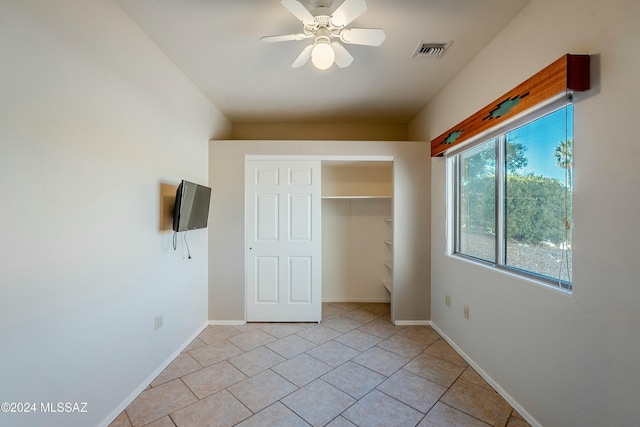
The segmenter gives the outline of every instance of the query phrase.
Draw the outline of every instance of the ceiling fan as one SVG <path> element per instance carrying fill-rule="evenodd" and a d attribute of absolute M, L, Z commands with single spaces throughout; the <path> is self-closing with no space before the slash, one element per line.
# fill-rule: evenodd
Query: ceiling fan
<path fill-rule="evenodd" d="M 306 64 L 310 58 L 316 68 L 323 70 L 330 68 L 333 63 L 342 68 L 349 66 L 354 59 L 341 43 L 374 46 L 379 46 L 385 39 L 385 34 L 383 30 L 378 28 L 345 28 L 353 21 L 367 10 L 366 0 L 346 0 L 330 14 L 332 0 L 311 0 L 312 11 L 308 10 L 299 0 L 281 0 L 281 4 L 303 23 L 303 33 L 269 36 L 264 36 L 259 40 L 266 42 L 297 41 L 307 39 L 313 39 L 313 43 L 305 47 L 300 54 L 291 65 L 292 68 L 297 68 Z"/>

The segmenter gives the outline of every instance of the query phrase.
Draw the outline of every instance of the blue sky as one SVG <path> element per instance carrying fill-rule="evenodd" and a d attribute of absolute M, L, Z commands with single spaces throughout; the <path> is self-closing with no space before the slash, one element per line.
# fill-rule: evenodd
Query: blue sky
<path fill-rule="evenodd" d="M 521 171 L 521 173 L 539 175 L 555 178 L 564 183 L 565 177 L 565 170 L 557 166 L 553 152 L 558 143 L 567 139 L 573 140 L 573 106 L 570 105 L 565 108 L 556 111 L 540 119 L 509 132 L 508 136 L 508 140 L 519 142 L 527 147 L 526 155 L 528 159 L 528 166 Z M 567 127 L 567 119 L 570 126 Z"/>

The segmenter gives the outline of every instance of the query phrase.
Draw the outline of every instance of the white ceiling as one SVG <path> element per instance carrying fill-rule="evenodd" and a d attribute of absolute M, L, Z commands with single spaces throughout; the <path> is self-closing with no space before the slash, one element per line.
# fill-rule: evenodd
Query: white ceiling
<path fill-rule="evenodd" d="M 116 0 L 143 30 L 217 107 L 233 122 L 318 122 L 407 123 L 477 54 L 522 10 L 530 0 L 367 0 L 368 10 L 349 26 L 360 28 L 383 28 L 387 38 L 380 47 L 345 45 L 354 58 L 352 65 L 341 70 L 335 66 L 326 71 L 319 71 L 309 62 L 303 68 L 293 69 L 289 66 L 307 44 L 308 40 L 277 43 L 261 43 L 260 36 L 302 32 L 302 24 L 276 0 Z M 411 58 L 412 54 L 420 42 L 450 42 L 454 42 L 442 58 Z M 344 0 L 334 0 L 333 10 Z M 301 0 L 308 7 L 310 0 Z"/>

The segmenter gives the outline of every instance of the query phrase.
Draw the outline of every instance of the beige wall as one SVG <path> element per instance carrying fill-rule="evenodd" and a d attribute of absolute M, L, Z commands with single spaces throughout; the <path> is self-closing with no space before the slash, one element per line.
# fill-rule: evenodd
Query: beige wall
<path fill-rule="evenodd" d="M 429 226 L 430 216 L 428 183 L 430 170 L 427 144 L 415 142 L 354 141 L 350 142 L 336 141 L 211 141 L 210 146 L 210 183 L 213 188 L 211 206 L 209 274 L 209 319 L 213 321 L 236 321 L 245 319 L 244 256 L 244 175 L 245 159 L 247 155 L 313 155 L 321 158 L 334 155 L 347 156 L 394 156 L 394 201 L 393 210 L 394 220 L 395 254 L 393 310 L 396 321 L 423 321 L 429 319 Z"/>
<path fill-rule="evenodd" d="M 575 105 L 574 293 L 570 295 L 446 256 L 445 251 L 445 161 L 441 158 L 433 159 L 431 180 L 432 202 L 432 320 L 449 338 L 481 368 L 534 425 L 555 426 L 621 426 L 640 425 L 640 364 L 640 282 L 640 227 L 636 226 L 640 204 L 640 185 L 638 137 L 635 129 L 640 111 L 640 3 L 635 0 L 614 0 L 606 3 L 596 0 L 533 0 L 518 17 L 445 88 L 410 125 L 411 139 L 430 140 L 503 94 L 565 53 L 586 53 L 592 56 L 592 91 L 576 97 Z M 471 321 L 463 319 L 463 305 L 470 305 Z M 445 307 L 445 293 L 452 296 L 452 308 Z"/>
<path fill-rule="evenodd" d="M 322 199 L 322 301 L 341 301 L 386 302 L 390 301 L 390 294 L 383 285 L 384 282 L 391 282 L 391 273 L 384 263 L 391 260 L 393 248 L 384 243 L 392 238 L 392 225 L 384 220 L 392 216 L 392 199 Z"/>
<path fill-rule="evenodd" d="M 354 140 L 369 141 L 406 141 L 408 137 L 408 129 L 407 124 L 360 123 L 234 123 L 232 130 L 232 139 L 241 140 L 339 140 L 350 141 Z"/>
<path fill-rule="evenodd" d="M 324 162 L 322 166 L 322 196 L 393 196 L 393 166 L 391 162 L 366 162 L 348 163 L 345 165 Z"/>
<path fill-rule="evenodd" d="M 0 402 L 62 402 L 87 402 L 87 413 L 0 413 L 0 425 L 106 426 L 207 321 L 207 233 L 203 230 L 190 235 L 192 261 L 171 248 L 171 233 L 159 233 L 160 182 L 178 183 L 181 178 L 207 183 L 209 139 L 229 136 L 230 122 L 217 110 L 113 2 L 76 0 L 3 0 L 0 4 L 0 85 L 0 232 L 3 247 L 0 262 L 0 360 Z M 163 313 L 164 327 L 154 331 L 154 317 Z"/>

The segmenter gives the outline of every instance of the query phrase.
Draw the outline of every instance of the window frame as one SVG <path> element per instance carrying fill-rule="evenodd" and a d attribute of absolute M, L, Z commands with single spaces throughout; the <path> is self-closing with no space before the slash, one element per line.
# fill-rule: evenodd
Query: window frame
<path fill-rule="evenodd" d="M 553 278 L 506 264 L 505 255 L 506 246 L 505 235 L 505 215 L 506 207 L 505 203 L 506 169 L 506 138 L 508 133 L 537 120 L 547 115 L 574 104 L 572 91 L 567 91 L 540 104 L 503 123 L 480 134 L 449 150 L 445 153 L 447 194 L 446 198 L 447 226 L 446 252 L 448 256 L 488 267 L 498 271 L 526 279 L 562 292 L 572 294 L 574 282 L 570 274 L 571 282 L 559 278 Z M 494 140 L 496 155 L 495 180 L 495 248 L 494 261 L 487 260 L 459 252 L 461 247 L 460 218 L 460 154 L 489 141 Z"/>

